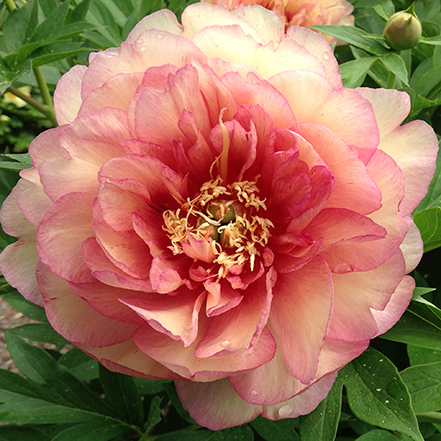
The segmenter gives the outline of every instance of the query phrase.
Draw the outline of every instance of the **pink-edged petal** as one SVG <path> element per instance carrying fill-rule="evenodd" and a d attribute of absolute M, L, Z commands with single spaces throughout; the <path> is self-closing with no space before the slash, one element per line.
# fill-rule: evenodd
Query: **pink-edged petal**
<path fill-rule="evenodd" d="M 215 260 L 216 256 L 213 252 L 211 242 L 204 239 L 199 240 L 194 237 L 189 233 L 187 233 L 187 238 L 188 242 L 183 242 L 181 243 L 184 253 L 189 257 L 196 261 L 200 261 L 208 263 L 211 263 Z"/>
<path fill-rule="evenodd" d="M 245 35 L 249 35 L 260 44 L 266 43 L 263 37 L 253 25 L 245 19 L 236 14 L 232 14 L 224 8 L 206 3 L 196 3 L 186 8 L 183 13 L 181 19 L 184 29 L 183 36 L 190 39 L 194 39 L 194 35 L 207 27 L 220 26 L 225 27 L 235 25 L 240 27 Z M 259 8 L 262 16 L 266 16 L 273 13 Z"/>
<path fill-rule="evenodd" d="M 36 241 L 19 239 L 18 241 L 6 247 L 0 255 L 0 270 L 3 275 L 10 285 L 17 289 L 26 299 L 40 306 L 43 306 L 43 302 L 37 282 L 35 274 L 36 266 L 39 258 L 37 252 Z M 34 233 L 35 235 L 35 226 Z"/>
<path fill-rule="evenodd" d="M 237 306 L 242 301 L 244 296 L 239 293 L 237 289 L 233 289 L 230 285 L 225 283 L 221 285 L 219 282 L 207 281 L 204 284 L 207 291 L 206 310 L 207 317 L 213 317 L 224 313 Z"/>
<path fill-rule="evenodd" d="M 46 265 L 57 275 L 66 280 L 81 283 L 88 283 L 94 280 L 89 269 L 81 257 L 81 243 L 94 235 L 92 228 L 92 209 L 93 197 L 86 193 L 71 193 L 64 196 L 52 204 L 46 212 L 42 222 L 38 225 L 37 235 L 38 253 L 42 261 Z"/>
<path fill-rule="evenodd" d="M 275 49 L 272 42 L 263 45 L 247 35 L 239 25 L 224 26 L 226 27 L 218 26 L 204 27 L 192 37 L 192 41 L 209 57 L 214 58 L 219 58 L 224 61 L 243 64 L 255 71 L 265 79 L 270 77 L 281 71 L 302 69 L 311 70 L 322 75 L 326 73 L 322 63 L 302 46 L 292 39 L 284 39 Z"/>
<path fill-rule="evenodd" d="M 286 362 L 293 376 L 305 384 L 309 383 L 316 375 L 320 351 L 325 337 L 330 317 L 333 292 L 330 270 L 325 261 L 321 257 L 316 257 L 300 269 L 289 273 L 278 274 L 277 283 L 273 290 L 274 296 L 271 310 L 270 321 L 283 351 Z M 314 281 L 313 295 L 311 295 L 311 280 Z"/>
<path fill-rule="evenodd" d="M 124 342 L 106 347 L 94 347 L 87 344 L 76 344 L 76 346 L 97 360 L 108 369 L 117 372 L 132 376 L 150 379 L 180 379 L 181 377 L 168 369 L 148 356 L 139 351 L 138 347 L 134 343 L 132 338 Z"/>
<path fill-rule="evenodd" d="M 303 27 L 295 26 L 290 26 L 287 30 L 286 37 L 295 40 L 296 42 L 304 47 L 322 63 L 325 69 L 326 77 L 332 85 L 333 87 L 337 89 L 342 87 L 342 81 L 338 66 L 337 60 L 333 55 L 333 51 L 322 36 Z"/>
<path fill-rule="evenodd" d="M 94 54 L 84 78 L 82 92 L 83 100 L 93 90 L 103 85 L 107 80 L 115 75 L 126 73 L 145 72 L 150 66 L 160 66 L 168 63 L 180 66 L 185 66 L 193 58 L 203 63 L 207 57 L 188 39 L 163 30 L 150 29 L 141 33 L 133 44 L 126 42 L 122 43 L 118 50 L 113 48 L 100 52 Z"/>
<path fill-rule="evenodd" d="M 142 297 L 132 297 L 121 299 L 122 303 L 130 308 L 135 312 L 155 330 L 162 333 L 175 340 L 179 340 L 183 343 L 184 347 L 191 345 L 197 337 L 198 331 L 198 320 L 199 314 L 202 304 L 206 297 L 205 293 L 199 294 L 194 291 L 181 288 L 178 292 L 174 292 L 173 295 L 154 295 Z"/>
<path fill-rule="evenodd" d="M 372 310 L 372 314 L 377 322 L 379 330 L 377 335 L 381 335 L 387 331 L 397 322 L 404 312 L 409 304 L 415 287 L 415 282 L 413 278 L 409 276 L 405 276 L 393 294 L 390 301 L 382 311 Z"/>
<path fill-rule="evenodd" d="M 111 78 L 104 84 L 102 86 L 95 89 L 86 97 L 79 110 L 78 114 L 93 114 L 98 113 L 103 107 L 111 107 L 120 109 L 125 111 L 129 104 L 130 99 L 135 93 L 138 87 L 141 83 L 144 75 L 141 71 L 133 73 L 118 74 Z"/>
<path fill-rule="evenodd" d="M 365 341 L 373 338 L 378 333 L 378 327 L 370 308 L 381 310 L 386 306 L 396 288 L 404 276 L 405 266 L 402 254 L 399 250 L 395 255 L 383 264 L 373 270 L 365 272 L 356 272 L 332 275 L 334 290 L 333 312 L 327 336 L 332 339 L 353 342 Z"/>
<path fill-rule="evenodd" d="M 58 123 L 61 125 L 71 123 L 76 117 L 81 106 L 82 101 L 81 96 L 81 88 L 82 80 L 87 69 L 87 67 L 82 65 L 77 65 L 72 68 L 64 75 L 62 77 L 57 84 L 54 94 L 54 108 Z"/>
<path fill-rule="evenodd" d="M 29 147 L 29 151 L 34 167 L 38 168 L 43 161 L 54 158 L 68 158 L 71 156 L 60 146 L 59 137 L 67 127 L 63 126 L 44 131 L 35 138 L 31 143 Z"/>
<path fill-rule="evenodd" d="M 356 149 L 364 163 L 368 162 L 377 147 L 379 140 L 378 128 L 373 109 L 369 101 L 353 90 L 343 88 L 334 90 L 325 78 L 312 72 L 301 71 L 293 72 L 284 71 L 274 76 L 269 80 L 285 97 L 293 110 L 298 123 L 310 123 L 324 126 L 342 138 L 350 146 Z M 296 87 L 289 86 L 296 83 Z"/>
<path fill-rule="evenodd" d="M 90 238 L 82 243 L 82 256 L 85 262 L 91 270 L 94 277 L 98 280 L 107 285 L 114 287 L 137 291 L 152 292 L 154 291 L 149 281 L 135 278 L 130 276 L 111 262 L 95 238 Z"/>
<path fill-rule="evenodd" d="M 270 287 L 266 286 L 263 276 L 259 281 L 253 284 L 249 291 L 244 291 L 244 297 L 240 304 L 228 311 L 211 318 L 203 339 L 199 343 L 195 350 L 194 354 L 197 358 L 220 357 L 235 353 L 241 354 L 244 356 L 249 355 L 253 350 L 258 341 L 260 335 L 266 325 L 271 308 L 272 293 Z"/>
<path fill-rule="evenodd" d="M 174 13 L 167 9 L 163 9 L 153 13 L 145 17 L 135 26 L 127 37 L 126 42 L 130 43 L 134 43 L 142 33 L 148 30 L 153 29 L 160 30 L 176 34 L 180 34 L 182 31 L 182 27 L 177 20 Z"/>
<path fill-rule="evenodd" d="M 153 260 L 150 271 L 150 281 L 154 290 L 159 293 L 167 294 L 176 290 L 184 284 L 191 289 L 192 283 L 186 279 L 191 261 L 186 257 L 182 257 L 174 259 L 163 259 L 157 255 Z"/>
<path fill-rule="evenodd" d="M 131 324 L 140 325 L 144 324 L 144 321 L 131 309 L 123 303 L 125 299 L 139 293 L 125 289 L 112 287 L 98 281 L 94 283 L 80 284 L 70 283 L 69 288 L 82 299 L 86 301 L 92 309 L 107 318 Z"/>
<path fill-rule="evenodd" d="M 230 384 L 227 378 L 206 383 L 183 381 L 175 381 L 176 389 L 180 400 L 183 406 L 197 423 L 212 430 L 221 430 L 227 428 L 244 424 L 256 418 L 262 411 L 262 406 L 256 406 L 248 403 L 238 396 Z"/>
<path fill-rule="evenodd" d="M 70 341 L 74 343 L 85 344 L 102 347 L 124 342 L 132 336 L 137 326 L 110 319 L 103 316 L 90 307 L 86 301 L 82 299 L 69 288 L 68 282 L 59 278 L 54 274 L 44 265 L 39 263 L 36 271 L 38 283 L 44 300 L 46 313 L 49 321 L 56 331 Z"/>
<path fill-rule="evenodd" d="M 265 327 L 253 351 L 249 355 L 239 354 L 234 354 L 225 357 L 200 359 L 195 357 L 194 351 L 204 334 L 209 320 L 201 314 L 199 318 L 199 335 L 195 342 L 185 348 L 182 343 L 156 331 L 148 325 L 140 327 L 135 333 L 133 338 L 140 350 L 183 377 L 196 381 L 212 381 L 242 371 L 253 369 L 269 361 L 273 358 L 276 348 L 274 339 L 269 331 Z"/>
<path fill-rule="evenodd" d="M 407 222 L 409 229 L 400 247 L 406 262 L 406 275 L 412 271 L 416 268 L 422 257 L 423 253 L 423 244 L 420 232 L 418 228 L 415 224 L 411 215 L 403 217 L 406 222 Z"/>
<path fill-rule="evenodd" d="M 299 133 L 314 149 L 329 168 L 335 177 L 335 185 L 334 190 L 326 206 L 328 208 L 334 207 L 345 208 L 355 211 L 361 214 L 367 214 L 379 209 L 381 206 L 381 193 L 354 149 L 350 147 L 337 135 L 327 128 L 313 124 L 299 124 Z"/>

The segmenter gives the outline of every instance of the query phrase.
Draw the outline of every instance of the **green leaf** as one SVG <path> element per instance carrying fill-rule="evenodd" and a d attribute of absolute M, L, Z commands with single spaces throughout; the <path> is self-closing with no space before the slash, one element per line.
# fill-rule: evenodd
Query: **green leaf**
<path fill-rule="evenodd" d="M 344 63 L 339 66 L 340 73 L 342 77 L 343 82 L 343 86 L 349 88 L 353 88 L 361 86 L 365 78 L 367 73 L 373 65 L 378 59 L 377 57 L 364 57 Z"/>
<path fill-rule="evenodd" d="M 133 429 L 124 425 L 113 422 L 112 423 L 106 422 L 96 422 L 94 423 L 86 423 L 80 424 L 65 430 L 54 437 L 51 441 L 107 441 L 112 440 L 128 432 L 133 432 Z"/>
<path fill-rule="evenodd" d="M 416 418 L 412 408 L 409 394 L 395 366 L 382 354 L 369 347 L 362 355 L 343 368 L 341 375 L 347 391 L 348 402 L 352 412 L 360 419 L 370 424 L 389 430 L 396 430 L 412 437 L 416 440 L 424 441 L 419 430 Z"/>
<path fill-rule="evenodd" d="M 363 435 L 357 438 L 356 441 L 398 441 L 398 437 L 393 434 L 384 430 L 379 429 L 375 429 L 375 430 L 370 431 Z"/>
<path fill-rule="evenodd" d="M 118 46 L 121 44 L 122 40 L 120 29 L 116 23 L 114 17 L 104 3 L 99 0 L 94 0 L 90 5 L 88 12 L 86 16 L 88 22 L 93 24 L 99 28 L 98 31 L 110 42 L 112 46 Z"/>
<path fill-rule="evenodd" d="M 30 42 L 30 39 L 33 34 L 38 23 L 38 8 L 37 3 L 33 0 L 29 0 L 24 6 L 11 12 L 5 21 L 3 28 L 3 33 L 4 43 L 8 53 L 16 53 L 22 45 Z"/>
<path fill-rule="evenodd" d="M 0 94 L 5 92 L 6 90 L 14 81 L 31 72 L 31 60 L 26 60 L 21 67 L 17 70 L 11 70 L 4 60 L 0 58 Z"/>
<path fill-rule="evenodd" d="M 345 41 L 357 47 L 375 55 L 381 55 L 389 52 L 390 51 L 375 38 L 371 38 L 369 34 L 361 29 L 349 26 L 339 25 L 316 25 L 308 27 Z"/>
<path fill-rule="evenodd" d="M 412 399 L 413 410 L 417 413 L 437 411 L 441 408 L 441 362 L 424 365 L 412 366 L 399 373 L 409 389 Z"/>
<path fill-rule="evenodd" d="M 302 441 L 315 441 L 319 439 L 322 441 L 333 441 L 336 435 L 341 412 L 342 398 L 342 376 L 340 373 L 327 397 L 319 404 L 317 408 L 308 415 L 300 417 L 300 436 Z"/>
<path fill-rule="evenodd" d="M 23 296 L 17 292 L 13 287 L 7 288 L 12 292 L 3 293 L 1 297 L 15 309 L 20 312 L 27 317 L 35 320 L 43 322 L 47 322 L 45 311 L 42 307 L 36 305 L 23 298 Z"/>
<path fill-rule="evenodd" d="M 211 441 L 253 441 L 254 437 L 253 433 L 251 429 L 248 425 L 241 425 L 243 426 L 234 427 L 229 429 L 225 429 L 220 431 L 214 432 L 212 436 L 208 439 Z"/>
<path fill-rule="evenodd" d="M 14 160 L 15 161 L 22 163 L 32 164 L 30 155 L 27 153 L 21 154 L 17 154 L 3 153 L 5 154 L 1 154 L 0 156 L 9 158 Z"/>
<path fill-rule="evenodd" d="M 420 79 L 414 88 L 416 93 L 422 96 L 422 97 L 426 97 L 433 88 L 438 85 L 441 81 L 441 66 L 433 68 L 426 72 Z"/>
<path fill-rule="evenodd" d="M 394 14 L 395 10 L 394 4 L 393 4 L 391 0 L 389 0 L 380 4 L 373 6 L 374 11 L 382 18 L 386 21 Z"/>
<path fill-rule="evenodd" d="M 441 46 L 441 36 L 437 36 L 429 38 L 422 37 L 420 38 L 419 43 L 423 43 L 425 44 L 432 45 Z"/>
<path fill-rule="evenodd" d="M 428 252 L 441 246 L 441 207 L 437 207 L 426 209 L 416 213 L 414 217 L 414 221 L 420 232 L 424 245 L 424 252 Z"/>
<path fill-rule="evenodd" d="M 436 162 L 436 169 L 434 175 L 430 184 L 426 195 L 420 203 L 414 212 L 418 212 L 424 209 L 437 207 L 441 205 L 441 149 L 439 149 Z"/>
<path fill-rule="evenodd" d="M 40 6 L 42 10 L 45 17 L 48 17 L 58 6 L 57 0 L 38 0 Z"/>
<path fill-rule="evenodd" d="M 74 347 L 69 351 L 62 355 L 58 361 L 58 363 L 66 367 L 72 375 L 73 375 L 81 381 L 88 381 L 93 380 L 99 378 L 99 365 L 97 361 L 77 348 Z"/>
<path fill-rule="evenodd" d="M 58 42 L 50 43 L 41 47 L 33 52 L 32 56 L 33 60 L 32 63 L 33 67 L 37 67 L 60 60 L 67 58 L 73 57 L 82 53 L 91 51 L 91 48 L 82 47 L 83 42 L 79 42 L 71 43 L 73 42 L 56 41 Z"/>
<path fill-rule="evenodd" d="M 214 432 L 207 430 L 188 430 L 184 429 L 167 433 L 154 438 L 154 441 L 213 441 L 213 437 L 216 432 Z M 139 441 L 150 441 L 151 437 L 146 432 L 143 437 Z"/>
<path fill-rule="evenodd" d="M 67 19 L 68 23 L 72 23 L 85 20 L 86 15 L 90 5 L 91 0 L 83 0 L 75 7 Z"/>
<path fill-rule="evenodd" d="M 173 383 L 166 383 L 163 385 L 169 399 L 173 405 L 180 416 L 186 421 L 191 424 L 197 425 L 197 424 L 191 417 L 188 412 L 188 411 L 183 408 L 176 391 L 175 387 Z"/>
<path fill-rule="evenodd" d="M 69 343 L 51 327 L 49 323 L 28 323 L 15 328 L 9 329 L 9 333 L 13 334 L 20 337 L 28 339 L 28 340 L 53 344 L 57 346 L 63 346 Z"/>
<path fill-rule="evenodd" d="M 150 404 L 150 405 L 147 417 L 145 432 L 147 433 L 155 426 L 160 423 L 162 419 L 161 416 L 161 410 L 160 406 L 162 399 L 158 396 L 154 396 Z"/>
<path fill-rule="evenodd" d="M 8 331 L 5 333 L 8 349 L 12 359 L 19 370 L 30 380 L 37 384 L 45 386 L 50 389 L 54 397 L 58 397 L 59 402 L 69 406 L 78 408 L 93 412 L 97 412 L 106 415 L 113 416 L 114 412 L 86 386 L 70 373 L 65 367 L 60 364 L 44 350 L 26 342 L 21 338 Z"/>
<path fill-rule="evenodd" d="M 12 440 L 17 441 L 51 441 L 51 437 L 43 433 L 35 428 L 26 427 L 8 426 L 0 426 L 0 440 L 8 441 Z"/>
<path fill-rule="evenodd" d="M 406 311 L 394 327 L 381 336 L 382 338 L 403 343 L 411 344 L 417 346 L 441 351 L 441 328 L 419 317 L 410 311 Z"/>
<path fill-rule="evenodd" d="M 52 35 L 52 40 L 64 40 L 81 34 L 96 29 L 95 26 L 86 22 L 76 22 L 67 25 L 60 29 Z"/>
<path fill-rule="evenodd" d="M 272 421 L 262 417 L 258 416 L 254 421 L 250 422 L 251 427 L 264 439 L 267 441 L 290 441 L 301 440 L 297 433 L 294 429 L 294 421 L 290 419 L 281 420 L 277 421 Z"/>
<path fill-rule="evenodd" d="M 115 410 L 117 415 L 122 419 L 134 425 L 141 427 L 144 421 L 144 412 L 143 405 L 140 394 L 132 377 L 107 370 L 104 366 L 100 365 L 99 368 L 101 385 L 102 385 L 107 401 Z"/>
<path fill-rule="evenodd" d="M 400 55 L 394 53 L 390 53 L 381 57 L 380 60 L 389 71 L 396 75 L 396 77 L 408 86 L 408 72 L 405 64 L 403 60 Z"/>
<path fill-rule="evenodd" d="M 32 41 L 34 42 L 42 40 L 48 42 L 52 41 L 53 37 L 52 36 L 56 33 L 62 28 L 69 9 L 69 0 L 67 0 L 62 2 L 59 6 L 50 13 L 47 17 L 36 29 L 32 37 Z"/>
<path fill-rule="evenodd" d="M 16 162 L 0 161 L 0 168 L 9 170 L 19 172 L 25 169 L 32 167 L 32 164 L 22 163 Z"/>
<path fill-rule="evenodd" d="M 141 395 L 154 395 L 164 391 L 164 384 L 170 383 L 173 380 L 152 380 L 140 378 L 134 378 L 135 383 Z"/>
<path fill-rule="evenodd" d="M 407 351 L 409 359 L 411 366 L 421 365 L 438 362 L 441 362 L 441 351 L 434 350 L 420 347 L 408 344 L 407 347 Z"/>

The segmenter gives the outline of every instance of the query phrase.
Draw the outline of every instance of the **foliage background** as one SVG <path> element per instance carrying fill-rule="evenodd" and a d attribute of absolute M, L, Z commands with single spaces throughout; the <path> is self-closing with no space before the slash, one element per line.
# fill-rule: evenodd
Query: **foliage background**
<path fill-rule="evenodd" d="M 425 256 L 413 275 L 418 285 L 409 308 L 394 328 L 373 342 L 365 353 L 341 370 L 329 395 L 311 415 L 274 422 L 259 417 L 251 423 L 235 428 L 213 432 L 198 426 L 181 406 L 172 382 L 144 380 L 110 372 L 59 336 L 49 325 L 43 309 L 28 302 L 1 277 L 0 284 L 2 298 L 35 322 L 6 331 L 6 339 L 11 357 L 22 375 L 0 369 L 0 441 L 105 441 L 130 440 L 153 441 L 226 441 L 230 440 L 305 441 L 379 441 L 416 440 L 441 441 L 441 154 L 437 170 L 427 195 L 413 214 L 424 239 Z M 186 5 L 196 1 L 173 0 L 56 0 L 3 0 L 0 4 L 0 92 L 11 92 L 21 96 L 20 87 L 31 86 L 31 94 L 23 97 L 30 103 L 18 108 L 15 98 L 5 93 L 0 102 L 0 203 L 7 196 L 18 179 L 18 171 L 30 166 L 27 149 L 31 140 L 39 133 L 55 124 L 50 97 L 59 78 L 75 64 L 86 64 L 89 52 L 120 45 L 137 22 L 148 13 L 167 7 L 179 16 Z M 356 28 L 327 27 L 326 32 L 349 42 L 335 51 L 346 88 L 361 86 L 395 88 L 406 92 L 411 96 L 412 110 L 407 120 L 422 119 L 431 124 L 440 139 L 441 131 L 441 2 L 437 0 L 416 0 L 415 10 L 423 25 L 423 41 L 412 49 L 399 52 L 390 50 L 380 37 L 386 21 L 395 11 L 406 9 L 411 3 L 407 0 L 353 0 Z M 0 249 L 14 240 L 0 230 Z M 52 343 L 55 349 L 45 351 L 32 342 Z"/>

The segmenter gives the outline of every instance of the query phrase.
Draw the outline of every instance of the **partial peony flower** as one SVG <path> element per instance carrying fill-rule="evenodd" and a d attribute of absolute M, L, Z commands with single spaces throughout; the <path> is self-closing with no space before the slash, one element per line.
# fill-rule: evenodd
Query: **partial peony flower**
<path fill-rule="evenodd" d="M 346 0 L 202 0 L 200 1 L 216 5 L 221 6 L 229 10 L 254 5 L 259 5 L 276 13 L 284 24 L 286 29 L 290 26 L 298 26 L 307 27 L 311 25 L 343 25 L 354 26 L 354 18 L 352 14 L 354 7 Z M 322 33 L 329 43 L 347 44 L 345 42 L 338 40 L 331 36 Z"/>
<path fill-rule="evenodd" d="M 60 80 L 55 93 L 55 108 L 59 126 L 36 137 L 29 150 L 34 167 L 21 172 L 21 179 L 0 210 L 4 231 L 20 239 L 2 252 L 0 266 L 7 280 L 32 302 L 44 306 L 50 323 L 60 334 L 111 370 L 150 379 L 174 379 L 181 402 L 199 424 L 216 430 L 245 423 L 260 415 L 275 420 L 309 413 L 327 396 L 339 369 L 363 352 L 372 338 L 391 328 L 408 305 L 415 284 L 408 274 L 420 260 L 423 244 L 410 214 L 426 192 L 434 171 L 437 145 L 435 134 L 425 122 L 415 121 L 401 125 L 411 108 L 407 94 L 393 90 L 344 88 L 333 52 L 323 36 L 296 25 L 286 29 L 275 13 L 258 6 L 231 11 L 200 2 L 184 9 L 181 26 L 171 12 L 164 9 L 141 20 L 121 46 L 91 55 L 89 67 L 75 66 Z"/>

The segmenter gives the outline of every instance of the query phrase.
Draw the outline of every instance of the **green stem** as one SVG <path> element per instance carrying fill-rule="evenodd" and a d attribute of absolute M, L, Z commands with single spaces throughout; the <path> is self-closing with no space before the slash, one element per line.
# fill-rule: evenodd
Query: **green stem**
<path fill-rule="evenodd" d="M 424 413 L 416 413 L 417 418 L 419 422 L 426 422 L 438 424 L 441 424 L 441 413 L 439 412 L 426 412 Z"/>
<path fill-rule="evenodd" d="M 16 9 L 17 9 L 17 7 L 14 2 L 13 0 L 6 0 L 6 4 L 10 12 L 11 12 Z"/>
<path fill-rule="evenodd" d="M 18 97 L 22 99 L 33 107 L 37 110 L 44 114 L 45 116 L 53 122 L 51 118 L 54 113 L 47 106 L 41 103 L 30 96 L 26 94 L 25 94 L 16 88 L 12 86 L 10 86 L 7 90 Z M 55 119 L 55 123 L 56 125 L 56 121 Z"/>
<path fill-rule="evenodd" d="M 48 112 L 47 116 L 54 126 L 54 127 L 58 126 L 54 111 L 52 99 L 46 82 L 44 76 L 40 67 L 35 67 L 33 69 L 40 91 L 40 93 L 46 106 L 47 106 Z"/>
<path fill-rule="evenodd" d="M 386 88 L 388 89 L 392 89 L 395 88 L 396 76 L 395 74 L 390 71 L 389 70 L 387 84 Z"/>

